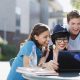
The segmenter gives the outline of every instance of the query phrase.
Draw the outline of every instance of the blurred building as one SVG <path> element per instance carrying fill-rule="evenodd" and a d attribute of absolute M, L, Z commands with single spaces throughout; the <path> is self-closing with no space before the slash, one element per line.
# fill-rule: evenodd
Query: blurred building
<path fill-rule="evenodd" d="M 52 29 L 55 24 L 63 24 L 63 11 L 61 5 L 55 0 L 1 0 L 0 3 L 0 36 L 9 41 L 7 42 L 10 44 L 14 44 L 19 45 L 20 43 L 21 42 L 28 37 L 29 33 L 30 33 L 32 28 L 33 28 L 33 25 L 39 22 L 43 23 L 48 24 L 51 29 Z"/>
<path fill-rule="evenodd" d="M 29 32 L 29 0 L 1 0 L 0 3 L 0 36 L 7 40 L 9 44 L 14 44 L 19 45 L 20 42 L 26 38 L 27 38 L 27 36 Z"/>

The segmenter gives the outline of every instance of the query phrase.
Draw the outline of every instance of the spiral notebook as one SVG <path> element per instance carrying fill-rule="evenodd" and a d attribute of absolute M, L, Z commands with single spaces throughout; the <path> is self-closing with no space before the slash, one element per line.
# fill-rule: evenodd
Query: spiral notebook
<path fill-rule="evenodd" d="M 54 71 L 46 70 L 38 67 L 34 68 L 29 68 L 23 67 L 19 67 L 15 70 L 19 73 L 21 73 L 27 75 L 31 76 L 29 75 L 38 76 L 50 76 L 57 75 L 59 74 Z"/>

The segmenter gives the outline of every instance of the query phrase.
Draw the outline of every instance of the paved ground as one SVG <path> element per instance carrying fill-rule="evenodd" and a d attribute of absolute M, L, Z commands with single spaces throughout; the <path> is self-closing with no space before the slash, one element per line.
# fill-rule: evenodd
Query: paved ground
<path fill-rule="evenodd" d="M 6 62 L 2 61 L 4 62 L 0 61 L 0 80 L 8 80 L 6 79 L 9 72 L 10 68 L 9 62 L 5 61 Z"/>

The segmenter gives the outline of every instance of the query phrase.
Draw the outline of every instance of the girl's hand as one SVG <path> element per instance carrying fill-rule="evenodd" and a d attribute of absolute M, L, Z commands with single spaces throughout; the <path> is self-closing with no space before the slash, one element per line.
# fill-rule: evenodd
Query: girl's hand
<path fill-rule="evenodd" d="M 50 62 L 44 63 L 43 63 L 42 67 L 47 69 L 50 70 L 58 70 L 58 63 L 57 63 L 52 60 L 48 61 Z"/>
<path fill-rule="evenodd" d="M 53 65 L 54 70 L 58 70 L 59 67 L 58 64 L 59 66 L 58 62 L 57 62 L 54 60 L 50 60 L 50 61 Z"/>
<path fill-rule="evenodd" d="M 46 57 L 42 57 L 39 62 L 38 66 L 41 67 L 42 67 L 43 63 L 45 63 Z"/>

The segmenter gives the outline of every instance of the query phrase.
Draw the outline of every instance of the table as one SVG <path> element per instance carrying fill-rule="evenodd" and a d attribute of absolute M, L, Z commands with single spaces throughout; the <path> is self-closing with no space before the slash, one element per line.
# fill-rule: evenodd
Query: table
<path fill-rule="evenodd" d="M 80 74 L 78 73 L 63 73 L 58 76 L 38 76 L 26 74 L 22 74 L 25 79 L 34 80 L 80 80 Z"/>
<path fill-rule="evenodd" d="M 70 72 L 69 74 L 68 72 L 65 73 L 65 72 L 64 73 L 60 73 L 59 75 L 55 75 L 55 73 L 53 71 L 51 72 L 51 71 L 47 71 L 48 70 L 42 69 L 43 68 L 35 67 L 35 68 L 18 67 L 16 71 L 22 74 L 22 75 L 25 79 L 28 79 L 28 80 L 80 80 L 80 73 L 77 72 L 73 72 L 72 73 Z M 48 75 L 50 75 L 48 76 Z M 48 73 L 49 73 L 49 74 Z M 52 75 L 52 76 L 51 76 Z"/>

